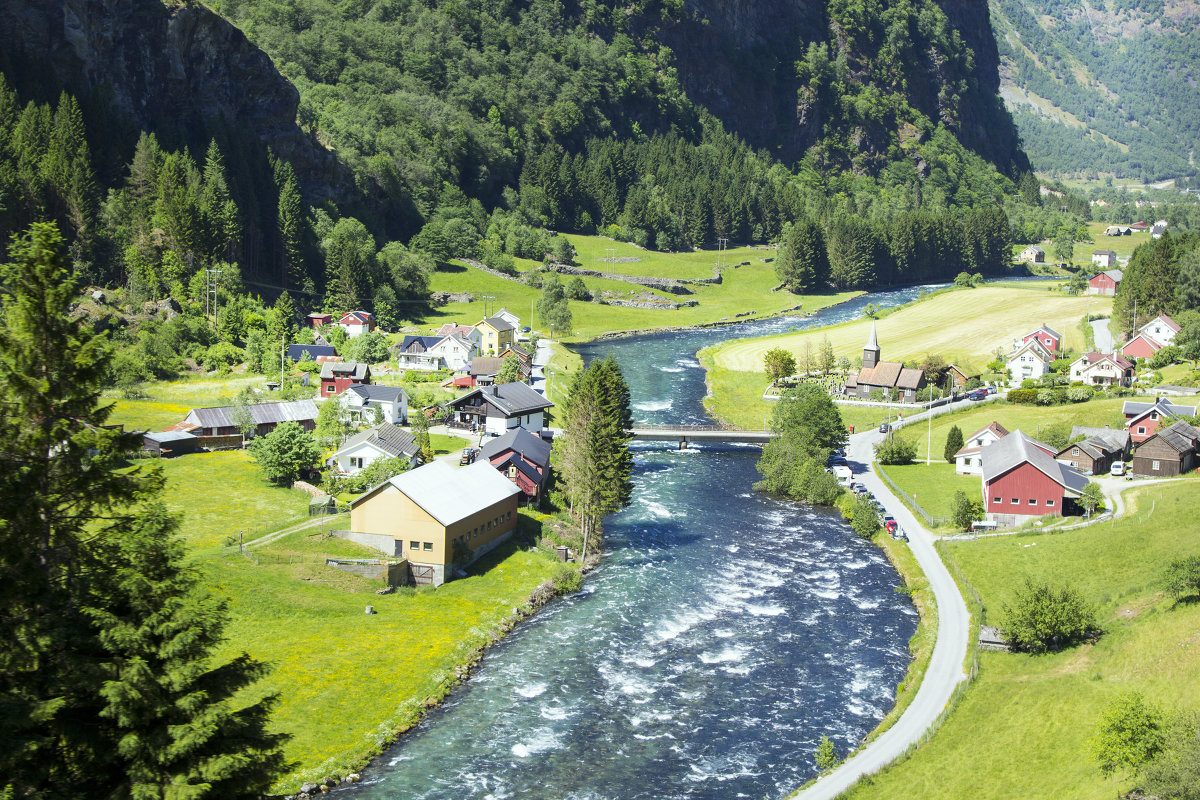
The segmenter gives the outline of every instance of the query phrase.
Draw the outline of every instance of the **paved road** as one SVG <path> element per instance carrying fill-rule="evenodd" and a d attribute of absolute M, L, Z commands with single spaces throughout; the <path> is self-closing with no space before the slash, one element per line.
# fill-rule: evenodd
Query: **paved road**
<path fill-rule="evenodd" d="M 1095 348 L 1097 352 L 1106 353 L 1113 352 L 1114 345 L 1113 338 L 1108 326 L 1109 319 L 1092 320 L 1091 325 L 1093 329 Z"/>
<path fill-rule="evenodd" d="M 910 547 L 927 578 L 934 593 L 939 614 L 937 637 L 930 664 L 914 700 L 895 724 L 861 751 L 796 796 L 802 800 L 829 800 L 849 788 L 864 775 L 876 772 L 900 756 L 929 729 L 946 707 L 956 687 L 966 676 L 963 670 L 970 629 L 970 617 L 962 596 L 934 547 L 934 537 L 869 468 L 873 458 L 873 446 L 884 436 L 877 431 L 868 431 L 851 436 L 847 457 L 858 481 L 865 485 L 908 534 Z M 904 421 L 904 425 L 913 425 L 926 420 L 927 411 Z M 969 400 L 933 410 L 935 415 L 960 407 Z"/>

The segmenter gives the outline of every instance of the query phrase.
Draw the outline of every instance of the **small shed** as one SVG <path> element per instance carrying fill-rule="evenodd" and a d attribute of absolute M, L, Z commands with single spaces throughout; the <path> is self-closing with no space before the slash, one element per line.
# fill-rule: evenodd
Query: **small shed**
<path fill-rule="evenodd" d="M 158 432 L 148 432 L 143 435 L 143 450 L 155 453 L 162 457 L 171 457 L 196 452 L 200 449 L 200 444 L 197 436 L 186 431 L 171 430 Z"/>

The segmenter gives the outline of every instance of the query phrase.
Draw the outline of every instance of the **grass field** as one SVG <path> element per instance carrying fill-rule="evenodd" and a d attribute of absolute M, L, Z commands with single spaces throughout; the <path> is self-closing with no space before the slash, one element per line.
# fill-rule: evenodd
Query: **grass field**
<path fill-rule="evenodd" d="M 1097 643 L 1041 657 L 981 651 L 979 675 L 937 734 L 912 755 L 849 795 L 859 800 L 911 796 L 934 798 L 978 798 L 1053 797 L 1065 800 L 1102 800 L 1130 789 L 1130 782 L 1105 780 L 1086 754 L 1085 744 L 1104 705 L 1118 693 L 1135 688 L 1166 708 L 1196 707 L 1200 689 L 1200 659 L 1194 658 L 1200 621 L 1200 603 L 1177 604 L 1155 586 L 1163 566 L 1172 558 L 1200 553 L 1200 539 L 1194 521 L 1200 486 L 1191 481 L 1141 488 L 1132 499 L 1133 511 L 1121 520 L 1064 533 L 1006 537 L 941 544 L 942 552 L 956 563 L 983 600 L 985 622 L 994 623 L 1012 591 L 1027 576 L 1057 584 L 1068 580 L 1097 605 L 1104 633 Z"/>
<path fill-rule="evenodd" d="M 601 236 L 568 235 L 568 239 L 577 251 L 576 261 L 579 267 L 604 272 L 611 271 L 621 275 L 689 279 L 711 277 L 721 255 L 715 250 L 672 253 L 662 253 L 643 249 L 629 243 L 620 242 Z M 754 265 L 764 263 L 763 259 L 776 257 L 775 249 L 764 247 L 729 248 L 723 255 L 727 274 L 730 267 L 747 264 Z M 613 263 L 606 261 L 611 256 L 618 258 L 635 258 L 639 261 Z"/>
<path fill-rule="evenodd" d="M 629 308 L 582 301 L 570 301 L 574 328 L 569 340 L 585 340 L 610 332 L 694 325 L 734 319 L 734 315 L 749 311 L 747 319 L 773 314 L 802 304 L 808 312 L 858 296 L 859 292 L 803 296 L 772 290 L 778 283 L 773 265 L 762 261 L 763 251 L 755 251 L 758 255 L 749 266 L 725 270 L 722 284 L 692 286 L 692 294 L 676 296 L 652 291 L 657 296 L 677 301 L 690 299 L 698 301 L 698 305 L 674 310 Z M 446 322 L 473 324 L 483 317 L 485 295 L 494 308 L 506 307 L 536 329 L 547 332 L 533 313 L 540 291 L 520 282 L 501 278 L 464 265 L 453 265 L 435 272 L 430 282 L 434 291 L 469 292 L 477 299 L 469 303 L 451 303 L 437 308 L 417 323 L 422 329 L 434 329 Z M 707 277 L 711 272 L 712 252 L 661 254 L 639 251 L 646 261 L 633 264 L 618 264 L 626 274 L 680 277 Z M 601 278 L 584 277 L 584 282 L 593 292 L 610 288 L 626 296 L 643 292 L 642 287 Z M 727 259 L 732 265 L 748 259 L 744 256 L 733 257 L 731 250 Z M 599 240 L 608 244 L 619 245 L 608 240 Z"/>
<path fill-rule="evenodd" d="M 233 404 L 236 396 L 243 388 L 262 388 L 267 378 L 261 375 L 231 375 L 219 376 L 195 375 L 168 382 L 148 382 L 142 388 L 147 397 L 140 399 L 115 399 L 116 406 L 111 422 L 124 424 L 127 430 L 161 430 L 182 420 L 192 408 Z"/>
<path fill-rule="evenodd" d="M 889 360 L 918 360 L 929 354 L 940 354 L 948 361 L 980 372 L 997 348 L 1008 351 L 1012 341 L 1045 323 L 1065 336 L 1067 348 L 1081 349 L 1084 343 L 1078 324 L 1086 313 L 1111 313 L 1111 298 L 1072 296 L 1046 290 L 986 286 L 941 293 L 921 302 L 916 302 L 876 321 L 882 359 Z M 803 332 L 740 340 L 716 348 L 712 359 L 717 366 L 762 375 L 764 352 L 778 346 L 799 355 L 807 342 L 816 352 L 827 335 L 837 357 L 859 358 L 869 335 L 871 320 L 863 318 L 849 323 Z"/>
<path fill-rule="evenodd" d="M 955 474 L 954 465 L 936 458 L 928 467 L 924 462 L 907 465 L 897 465 L 882 467 L 888 477 L 910 495 L 923 510 L 933 518 L 949 518 L 952 513 L 952 503 L 956 491 L 963 491 L 971 498 L 979 498 L 981 489 L 981 481 L 979 476 Z"/>

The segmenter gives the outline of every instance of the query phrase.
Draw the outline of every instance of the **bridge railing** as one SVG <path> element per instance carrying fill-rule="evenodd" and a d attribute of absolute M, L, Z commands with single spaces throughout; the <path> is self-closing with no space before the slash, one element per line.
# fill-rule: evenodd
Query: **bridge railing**
<path fill-rule="evenodd" d="M 635 424 L 632 429 L 636 431 L 681 433 L 694 432 L 736 431 L 740 429 L 716 425 L 674 425 L 652 424 Z"/>

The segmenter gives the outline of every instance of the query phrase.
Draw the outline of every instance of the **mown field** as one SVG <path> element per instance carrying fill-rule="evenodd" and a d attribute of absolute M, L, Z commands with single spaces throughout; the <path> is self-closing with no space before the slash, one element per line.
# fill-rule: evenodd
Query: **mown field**
<path fill-rule="evenodd" d="M 946 361 L 980 372 L 998 348 L 1008 352 L 1013 341 L 1044 323 L 1064 335 L 1067 348 L 1080 349 L 1086 344 L 1078 325 L 1089 310 L 1094 314 L 1111 312 L 1111 298 L 1070 296 L 1035 285 L 1029 288 L 986 286 L 940 293 L 887 315 L 875 322 L 883 360 L 919 360 L 929 354 L 941 355 Z M 802 332 L 740 340 L 715 348 L 712 361 L 719 367 L 763 375 L 763 356 L 767 350 L 778 347 L 799 355 L 808 343 L 816 353 L 827 336 L 837 357 L 859 358 L 869 335 L 871 320 L 864 318 L 849 323 Z"/>
<path fill-rule="evenodd" d="M 691 295 L 675 295 L 605 278 L 583 277 L 584 282 L 593 293 L 609 289 L 630 300 L 646 292 L 671 301 L 697 300 L 698 306 L 675 309 L 646 309 L 604 305 L 583 301 L 570 301 L 574 329 L 568 340 L 583 341 L 609 332 L 687 326 L 734 320 L 736 315 L 751 312 L 737 319 L 749 319 L 773 314 L 800 305 L 809 312 L 857 296 L 858 292 L 803 296 L 773 290 L 778 283 L 773 264 L 763 260 L 774 256 L 774 251 L 740 247 L 726 252 L 726 268 L 721 285 L 691 285 Z M 422 330 L 434 329 L 446 322 L 475 323 L 484 315 L 484 297 L 492 298 L 490 308 L 506 307 L 527 324 L 542 332 L 549 333 L 536 317 L 534 307 L 540 291 L 521 282 L 498 277 L 459 263 L 437 271 L 430 280 L 433 291 L 468 292 L 476 298 L 471 303 L 450 303 L 435 309 L 417 323 Z M 607 257 L 603 248 L 616 247 L 618 257 L 640 257 L 642 262 L 611 264 L 612 270 L 625 275 L 687 278 L 710 277 L 717 255 L 714 250 L 689 253 L 656 253 L 598 237 L 568 237 L 580 252 L 578 263 L 585 268 L 603 270 L 611 266 L 594 259 Z M 749 266 L 735 266 L 749 260 Z"/>
<path fill-rule="evenodd" d="M 1200 553 L 1200 535 L 1195 524 L 1195 507 L 1200 501 L 1200 484 L 1190 481 L 1144 487 L 1131 496 L 1133 511 L 1121 520 L 1058 534 L 1020 535 L 938 545 L 983 599 L 985 624 L 994 624 L 1013 591 L 1027 576 L 1057 585 L 1067 582 L 1079 588 L 1096 607 L 1104 633 L 1096 643 L 1042 656 L 980 651 L 978 676 L 938 732 L 906 760 L 867 781 L 847 796 L 860 800 L 897 797 L 1006 799 L 1017 797 L 1053 797 L 1065 800 L 1102 800 L 1130 790 L 1132 781 L 1105 779 L 1087 754 L 1086 743 L 1104 706 L 1119 693 L 1135 689 L 1166 708 L 1196 708 L 1200 690 L 1200 660 L 1194 656 L 1200 637 L 1200 602 L 1177 603 L 1160 592 L 1157 583 L 1164 565 L 1173 558 Z"/>

